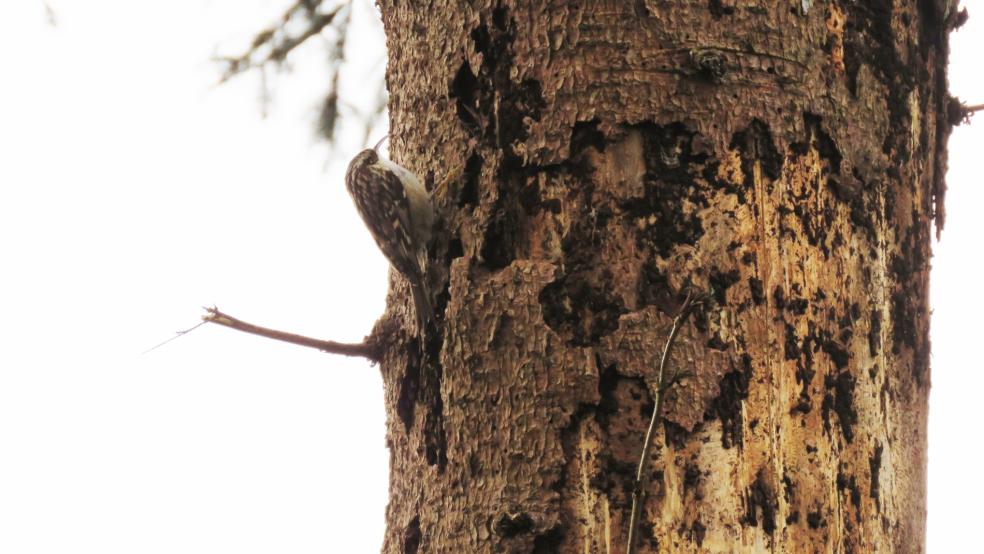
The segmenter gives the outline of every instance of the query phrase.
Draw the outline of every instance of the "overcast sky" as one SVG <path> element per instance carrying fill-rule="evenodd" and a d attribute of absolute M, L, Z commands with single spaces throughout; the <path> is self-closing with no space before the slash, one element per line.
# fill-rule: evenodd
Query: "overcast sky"
<path fill-rule="evenodd" d="M 214 53 L 236 53 L 289 3 L 283 0 L 88 0 L 49 0 L 57 21 L 52 26 L 41 0 L 0 1 L 0 359 L 0 553 L 167 553 L 374 552 L 381 546 L 388 477 L 381 379 L 368 364 L 207 326 L 145 356 L 140 352 L 197 322 L 202 306 L 214 305 L 251 321 L 318 337 L 359 341 L 384 309 L 387 266 L 355 214 L 341 180 L 345 163 L 361 145 L 362 133 L 349 126 L 335 150 L 314 139 L 312 128 L 327 81 L 322 50 L 312 44 L 292 57 L 293 73 L 269 79 L 273 94 L 266 119 L 261 117 L 259 80 L 254 74 L 218 87 Z M 979 405 L 984 384 L 980 350 L 981 208 L 984 198 L 977 178 L 984 160 L 984 121 L 956 129 L 951 140 L 947 228 L 933 258 L 933 379 L 930 464 L 930 553 L 958 552 L 976 544 L 984 479 L 980 474 Z M 369 2 L 356 0 L 356 43 L 341 91 L 354 112 L 370 105 L 383 70 L 382 38 Z M 984 24 L 973 17 L 953 38 L 952 90 L 970 103 L 984 102 L 980 63 Z"/>

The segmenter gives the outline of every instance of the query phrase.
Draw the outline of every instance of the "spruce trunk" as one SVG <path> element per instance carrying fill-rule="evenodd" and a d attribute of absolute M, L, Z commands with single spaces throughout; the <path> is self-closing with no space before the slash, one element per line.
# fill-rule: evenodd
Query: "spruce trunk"
<path fill-rule="evenodd" d="M 392 554 L 514 552 L 625 553 L 635 473 L 658 387 L 655 376 L 670 326 L 688 290 L 712 296 L 684 325 L 670 355 L 670 370 L 688 373 L 668 391 L 651 452 L 639 529 L 638 552 L 922 552 L 926 512 L 926 424 L 929 384 L 928 279 L 932 225 L 941 226 L 949 99 L 946 89 L 947 17 L 934 2 L 556 1 L 521 0 L 420 2 L 379 0 L 387 37 L 392 157 L 427 180 L 443 219 L 429 259 L 438 317 L 435 330 L 419 339 L 405 282 L 393 279 L 387 312 L 376 327 L 389 346 L 381 367 L 385 383 L 391 470 L 384 552 Z"/>

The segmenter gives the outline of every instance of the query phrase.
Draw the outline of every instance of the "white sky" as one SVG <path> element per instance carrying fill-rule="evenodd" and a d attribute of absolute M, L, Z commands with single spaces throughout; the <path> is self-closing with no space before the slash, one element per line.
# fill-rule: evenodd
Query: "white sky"
<path fill-rule="evenodd" d="M 201 306 L 213 305 L 250 321 L 319 337 L 358 341 L 384 308 L 386 265 L 351 208 L 340 175 L 362 136 L 350 128 L 334 153 L 313 138 L 312 127 L 326 78 L 319 48 L 306 48 L 292 58 L 295 72 L 271 81 L 274 96 L 269 118 L 261 119 L 255 74 L 216 88 L 218 69 L 209 61 L 214 52 L 235 53 L 281 12 L 286 0 L 89 0 L 51 0 L 59 25 L 48 25 L 41 0 L 1 0 L 0 13 L 0 553 L 166 553 L 374 552 L 381 544 L 388 478 L 381 379 L 368 365 L 207 325 L 146 356 L 139 352 L 196 323 Z M 955 552 L 976 544 L 984 480 L 980 474 L 979 403 L 984 388 L 977 317 L 984 309 L 978 284 L 982 268 L 980 215 L 984 195 L 973 175 L 981 169 L 984 125 L 958 127 L 951 142 L 947 227 L 933 262 L 933 382 L 930 465 L 930 553 Z M 344 95 L 357 104 L 371 101 L 382 67 L 381 40 L 366 1 L 358 2 L 358 63 L 349 65 Z M 978 69 L 984 26 L 974 17 L 953 39 L 952 91 L 969 102 L 984 102 L 984 83 Z"/>

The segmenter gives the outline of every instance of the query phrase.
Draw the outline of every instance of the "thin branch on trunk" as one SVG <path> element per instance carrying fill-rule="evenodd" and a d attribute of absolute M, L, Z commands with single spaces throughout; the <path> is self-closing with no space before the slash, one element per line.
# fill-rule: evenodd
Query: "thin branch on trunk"
<path fill-rule="evenodd" d="M 657 376 L 657 388 L 654 408 L 649 426 L 646 434 L 638 467 L 632 490 L 632 506 L 629 524 L 626 554 L 635 554 L 636 550 L 638 522 L 642 511 L 647 482 L 646 475 L 651 448 L 657 425 L 661 415 L 665 392 L 679 380 L 682 376 L 678 369 L 671 378 L 667 379 L 667 368 L 671 350 L 680 329 L 695 307 L 704 303 L 704 295 L 688 294 L 674 319 L 670 332 L 663 349 Z"/>
<path fill-rule="evenodd" d="M 248 333 L 298 345 L 317 349 L 327 353 L 366 358 L 372 361 L 379 361 L 380 355 L 379 348 L 370 342 L 354 343 L 343 343 L 313 338 L 263 327 L 246 322 L 219 311 L 216 307 L 207 308 L 207 314 L 202 316 L 203 322 L 213 323 Z"/>

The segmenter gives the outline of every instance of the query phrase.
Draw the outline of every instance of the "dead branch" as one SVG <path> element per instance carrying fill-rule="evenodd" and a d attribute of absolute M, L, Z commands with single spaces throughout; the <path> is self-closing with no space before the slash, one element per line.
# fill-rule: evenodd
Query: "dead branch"
<path fill-rule="evenodd" d="M 202 318 L 203 322 L 213 323 L 244 332 L 302 346 L 313 348 L 327 353 L 366 358 L 375 362 L 381 358 L 378 346 L 368 341 L 360 343 L 343 343 L 313 338 L 263 327 L 246 322 L 219 311 L 216 307 L 210 307 Z"/>

